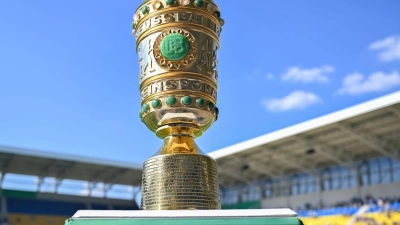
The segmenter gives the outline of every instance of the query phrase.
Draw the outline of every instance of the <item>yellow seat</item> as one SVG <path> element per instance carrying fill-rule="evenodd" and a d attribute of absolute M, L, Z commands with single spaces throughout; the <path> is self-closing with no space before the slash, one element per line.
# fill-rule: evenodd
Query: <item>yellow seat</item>
<path fill-rule="evenodd" d="M 332 216 L 325 216 L 314 218 L 309 217 L 307 218 L 302 218 L 303 223 L 306 225 L 346 225 L 349 221 L 351 218 L 350 216 L 336 215 Z M 362 217 L 365 218 L 369 218 L 373 219 L 380 224 L 392 225 L 394 221 L 395 222 L 400 222 L 400 213 L 396 212 L 392 212 L 390 218 L 387 217 L 385 213 L 368 213 L 363 215 Z M 366 225 L 365 221 L 359 221 L 352 224 L 355 225 Z"/>
<path fill-rule="evenodd" d="M 13 225 L 55 225 L 64 224 L 65 220 L 69 218 L 65 216 L 41 215 L 37 215 L 21 214 L 10 214 L 8 215 L 9 221 L 9 223 Z"/>

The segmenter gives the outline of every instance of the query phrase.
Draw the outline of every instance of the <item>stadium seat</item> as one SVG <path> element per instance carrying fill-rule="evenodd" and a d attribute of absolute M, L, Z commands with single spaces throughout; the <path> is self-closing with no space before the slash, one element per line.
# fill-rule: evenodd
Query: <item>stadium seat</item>
<path fill-rule="evenodd" d="M 64 224 L 65 220 L 69 217 L 63 216 L 43 215 L 16 214 L 12 213 L 14 214 L 9 214 L 9 223 L 12 225 L 53 225 Z"/>
<path fill-rule="evenodd" d="M 346 225 L 349 221 L 351 218 L 351 216 L 337 215 L 333 216 L 324 216 L 313 218 L 311 217 L 301 218 L 304 224 L 309 225 L 324 225 L 328 224 L 333 225 Z M 395 222 L 400 222 L 400 213 L 398 212 L 392 212 L 390 218 L 387 217 L 385 213 L 368 213 L 363 215 L 362 218 L 366 219 L 368 218 L 372 219 L 379 224 L 384 224 L 391 225 Z M 364 220 L 360 220 L 356 222 L 352 225 L 363 225 L 367 224 Z"/>

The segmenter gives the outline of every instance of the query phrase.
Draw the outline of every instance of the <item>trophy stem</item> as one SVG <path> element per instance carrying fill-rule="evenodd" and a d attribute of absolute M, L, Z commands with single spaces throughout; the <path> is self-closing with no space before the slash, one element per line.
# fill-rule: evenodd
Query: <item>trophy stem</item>
<path fill-rule="evenodd" d="M 171 210 L 194 209 L 220 209 L 219 188 L 217 178 L 217 170 L 216 161 L 201 151 L 195 143 L 194 138 L 188 131 L 187 127 L 174 127 L 168 127 L 168 131 L 174 131 L 164 138 L 164 144 L 157 153 L 156 155 L 146 161 L 143 168 L 142 195 L 142 209 L 149 210 Z"/>

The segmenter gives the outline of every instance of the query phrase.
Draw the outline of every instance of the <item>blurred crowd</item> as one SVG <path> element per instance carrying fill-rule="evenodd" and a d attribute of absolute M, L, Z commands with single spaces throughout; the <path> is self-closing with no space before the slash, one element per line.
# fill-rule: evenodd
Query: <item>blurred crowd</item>
<path fill-rule="evenodd" d="M 375 198 L 372 196 L 368 195 L 363 198 L 353 198 L 346 202 L 340 202 L 334 205 L 330 206 L 317 207 L 312 205 L 307 202 L 303 208 L 296 209 L 299 215 L 305 217 L 315 217 L 333 215 L 342 215 L 349 216 L 353 215 L 358 212 L 361 206 L 367 205 L 368 209 L 365 213 L 374 212 L 378 212 L 385 213 L 389 218 L 392 212 L 400 211 L 400 198 Z"/>

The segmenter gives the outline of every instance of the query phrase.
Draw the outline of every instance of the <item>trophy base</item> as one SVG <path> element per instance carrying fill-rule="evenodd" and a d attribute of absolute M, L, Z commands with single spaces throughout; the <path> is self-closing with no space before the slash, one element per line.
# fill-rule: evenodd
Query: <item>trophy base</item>
<path fill-rule="evenodd" d="M 219 197 L 219 188 L 217 178 L 217 166 L 215 160 L 208 156 L 197 154 L 169 154 L 152 157 L 144 163 L 143 169 L 142 190 L 142 197 L 141 208 L 145 210 L 170 210 L 221 209 Z"/>
<path fill-rule="evenodd" d="M 146 210 L 201 210 L 206 209 L 210 210 L 217 209 L 221 209 L 218 180 L 217 165 L 215 160 L 203 153 L 195 143 L 193 133 L 196 129 L 190 126 L 185 126 L 165 126 L 162 130 L 170 136 L 164 137 L 164 144 L 154 156 L 144 162 L 142 176 L 142 188 L 141 209 Z"/>
<path fill-rule="evenodd" d="M 79 211 L 70 219 L 66 221 L 65 225 L 135 225 L 151 225 L 155 224 L 166 225 L 242 225 L 300 225 L 304 224 L 296 217 L 296 213 L 288 209 L 261 209 L 259 210 L 186 210 L 150 211 L 143 210 L 135 211 L 105 211 L 83 210 Z"/>

